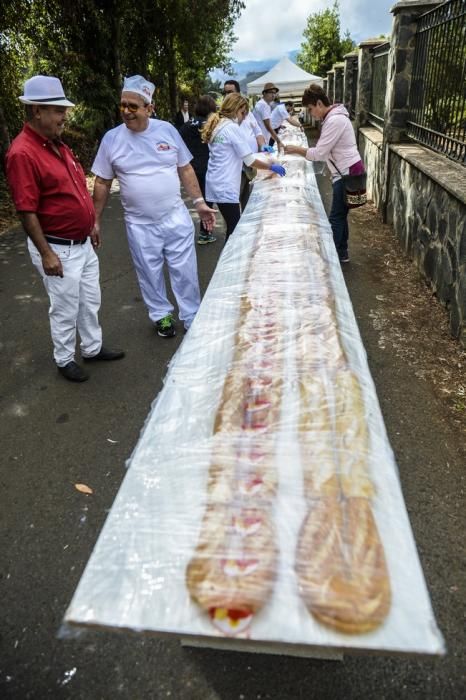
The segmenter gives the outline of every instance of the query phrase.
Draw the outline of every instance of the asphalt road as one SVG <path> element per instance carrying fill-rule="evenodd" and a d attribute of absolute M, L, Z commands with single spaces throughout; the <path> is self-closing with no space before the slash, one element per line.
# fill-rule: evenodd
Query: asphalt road
<path fill-rule="evenodd" d="M 388 343 L 381 344 L 381 330 L 374 321 L 374 300 L 381 297 L 390 305 L 391 281 L 379 263 L 384 250 L 367 244 L 368 232 L 380 236 L 380 223 L 372 209 L 353 218 L 351 261 L 345 273 L 394 451 L 398 461 L 404 493 L 439 626 L 447 640 L 448 654 L 443 658 L 425 658 L 349 656 L 340 662 L 182 648 L 178 642 L 143 636 L 92 631 L 76 639 L 57 637 L 61 621 L 124 475 L 126 466 L 152 402 L 161 388 L 167 365 L 184 336 L 168 340 L 157 337 L 146 315 L 129 256 L 118 195 L 112 196 L 104 227 L 104 245 L 100 253 L 103 302 L 100 316 L 106 345 L 123 348 L 128 355 L 123 361 L 91 366 L 91 381 L 73 385 L 59 376 L 52 363 L 45 294 L 27 255 L 23 236 L 17 229 L 0 237 L 0 360 L 1 528 L 0 601 L 0 698 L 27 698 L 211 700 L 405 699 L 429 698 L 455 700 L 465 697 L 464 540 L 464 435 L 428 381 Z M 197 248 L 202 288 L 206 288 L 221 250 L 221 242 Z M 94 489 L 91 497 L 76 491 L 74 484 L 85 483 Z"/>

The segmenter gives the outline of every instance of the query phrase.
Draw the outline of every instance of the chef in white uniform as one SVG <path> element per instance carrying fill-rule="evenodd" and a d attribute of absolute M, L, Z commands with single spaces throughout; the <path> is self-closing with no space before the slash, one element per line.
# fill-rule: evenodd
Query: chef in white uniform
<path fill-rule="evenodd" d="M 112 178 L 118 177 L 129 245 L 144 302 L 160 336 L 171 337 L 175 335 L 175 326 L 172 314 L 174 309 L 167 297 L 163 269 L 166 261 L 172 287 L 179 309 L 179 317 L 187 330 L 191 324 L 200 304 L 193 222 L 181 196 L 180 179 L 206 228 L 211 230 L 215 222 L 215 213 L 204 201 L 194 172 L 190 164 L 192 157 L 176 129 L 168 122 L 150 119 L 152 108 L 151 100 L 155 86 L 140 75 L 125 78 L 120 106 L 124 123 L 104 135 L 92 167 L 96 178 L 94 186 L 94 201 L 98 225 L 109 194 Z"/>

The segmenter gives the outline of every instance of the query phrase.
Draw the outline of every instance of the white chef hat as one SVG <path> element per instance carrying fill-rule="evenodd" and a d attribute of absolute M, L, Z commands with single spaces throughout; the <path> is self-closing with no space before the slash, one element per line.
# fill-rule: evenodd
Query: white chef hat
<path fill-rule="evenodd" d="M 135 76 L 125 77 L 122 92 L 132 92 L 142 96 L 146 104 L 151 103 L 152 96 L 156 86 L 151 82 L 147 80 L 140 75 L 133 75 Z"/>

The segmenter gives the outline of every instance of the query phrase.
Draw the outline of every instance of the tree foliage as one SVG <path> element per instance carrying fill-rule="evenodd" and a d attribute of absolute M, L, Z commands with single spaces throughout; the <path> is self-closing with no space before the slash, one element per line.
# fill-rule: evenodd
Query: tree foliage
<path fill-rule="evenodd" d="M 298 64 L 305 70 L 316 75 L 324 77 L 334 63 L 341 61 L 344 55 L 352 50 L 355 46 L 347 30 L 342 40 L 340 25 L 339 4 L 336 0 L 332 7 L 309 15 L 306 28 L 303 33 L 304 40 L 301 45 L 301 50 L 298 55 L 297 60 Z"/>
<path fill-rule="evenodd" d="M 202 94 L 207 94 L 211 95 L 215 99 L 220 97 L 222 93 L 223 85 L 222 81 L 218 80 L 219 79 L 213 80 L 208 74 L 205 79 L 201 90 Z"/>
<path fill-rule="evenodd" d="M 168 119 L 176 111 L 181 96 L 197 97 L 203 89 L 208 71 L 216 67 L 229 69 L 229 57 L 234 41 L 232 28 L 244 5 L 243 0 L 138 0 L 137 4 L 130 0 L 74 0 L 70 3 L 59 0 L 11 0 L 0 4 L 0 134 L 4 134 L 2 142 L 15 135 L 20 127 L 22 111 L 17 99 L 25 79 L 36 73 L 55 75 L 62 80 L 66 93 L 78 105 L 71 113 L 71 123 L 76 129 L 86 133 L 88 139 L 97 141 L 105 130 L 115 124 L 118 117 L 118 104 L 123 76 L 139 73 L 156 83 L 155 101 L 158 115 Z"/>
<path fill-rule="evenodd" d="M 3 165 L 3 156 L 9 144 L 11 134 L 15 134 L 21 127 L 22 119 L 22 108 L 17 98 L 21 93 L 22 82 L 27 69 L 31 46 L 26 33 L 17 32 L 16 28 L 25 24 L 24 18 L 27 14 L 28 0 L 23 0 L 13 3 L 0 3 L 0 161 Z"/>

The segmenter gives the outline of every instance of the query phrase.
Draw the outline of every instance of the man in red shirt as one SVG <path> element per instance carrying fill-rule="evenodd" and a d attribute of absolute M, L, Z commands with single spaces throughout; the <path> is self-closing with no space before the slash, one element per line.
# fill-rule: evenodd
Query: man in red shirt
<path fill-rule="evenodd" d="M 98 319 L 100 305 L 99 264 L 94 248 L 99 246 L 99 237 L 95 229 L 95 214 L 92 200 L 87 190 L 84 172 L 71 151 L 61 140 L 68 107 L 74 106 L 65 96 L 61 83 L 56 77 L 36 76 L 25 82 L 23 95 L 19 98 L 26 106 L 26 125 L 13 141 L 6 156 L 6 173 L 15 206 L 28 238 L 27 242 L 32 261 L 42 278 L 50 299 L 49 315 L 55 362 L 60 373 L 68 380 L 80 382 L 88 379 L 87 373 L 75 362 L 76 330 L 79 334 L 81 355 L 85 361 L 114 360 L 124 357 L 124 352 L 110 350 L 102 346 L 102 332 Z"/>

